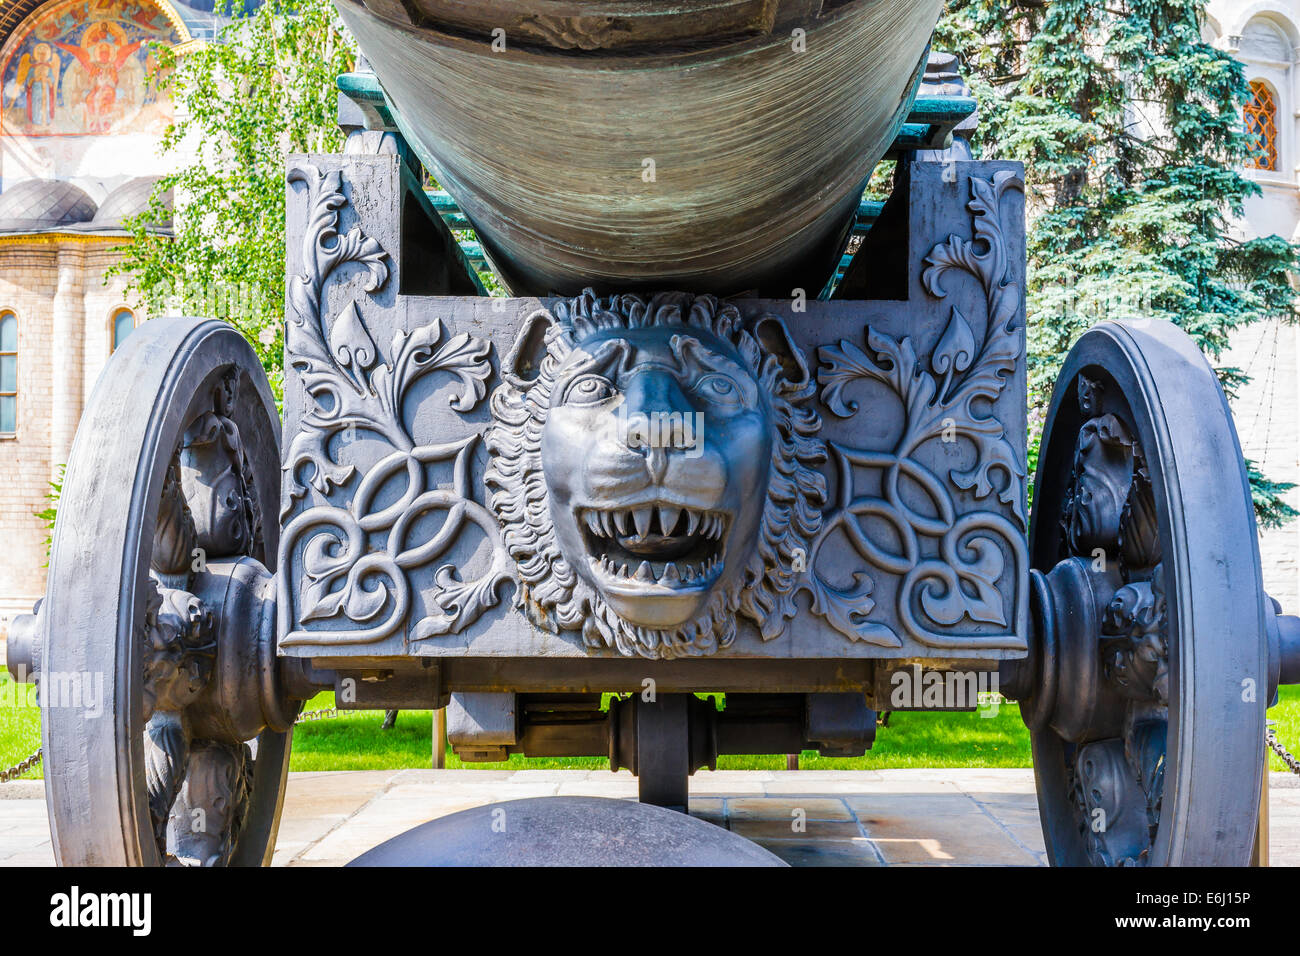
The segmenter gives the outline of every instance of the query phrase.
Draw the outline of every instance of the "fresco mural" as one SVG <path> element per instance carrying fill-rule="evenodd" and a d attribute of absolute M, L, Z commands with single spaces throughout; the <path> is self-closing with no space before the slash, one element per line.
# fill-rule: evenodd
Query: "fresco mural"
<path fill-rule="evenodd" d="M 0 135 L 61 136 L 114 133 L 161 133 L 173 118 L 171 102 L 157 88 L 152 40 L 174 46 L 181 38 L 167 14 L 147 0 L 70 0 L 45 7 L 13 35 L 0 58 Z"/>

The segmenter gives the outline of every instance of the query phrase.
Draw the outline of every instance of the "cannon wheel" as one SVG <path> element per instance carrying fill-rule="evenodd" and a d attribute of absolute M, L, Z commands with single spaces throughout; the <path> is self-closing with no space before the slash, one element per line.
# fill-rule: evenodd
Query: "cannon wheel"
<path fill-rule="evenodd" d="M 1056 674 L 1021 706 L 1031 734 L 1039 806 L 1048 856 L 1055 865 L 1248 865 L 1251 856 L 1262 778 L 1268 651 L 1263 590 L 1251 493 L 1230 412 L 1215 375 L 1190 338 L 1168 322 L 1103 323 L 1085 334 L 1066 358 L 1046 422 L 1038 469 L 1031 540 L 1040 671 Z"/>
<path fill-rule="evenodd" d="M 220 321 L 162 317 L 142 325 L 115 354 L 89 400 L 68 462 L 49 563 L 39 679 L 48 803 L 55 854 L 62 865 L 267 864 L 273 851 L 288 765 L 293 715 L 282 715 L 250 733 L 246 716 L 226 713 L 232 676 L 239 668 L 266 684 L 275 674 L 232 646 L 247 636 L 254 655 L 266 636 L 260 608 L 241 615 L 220 604 L 236 591 L 253 596 L 266 592 L 278 536 L 279 421 L 267 380 L 250 346 L 234 328 Z M 191 856 L 185 860 L 167 851 L 179 833 Z"/>

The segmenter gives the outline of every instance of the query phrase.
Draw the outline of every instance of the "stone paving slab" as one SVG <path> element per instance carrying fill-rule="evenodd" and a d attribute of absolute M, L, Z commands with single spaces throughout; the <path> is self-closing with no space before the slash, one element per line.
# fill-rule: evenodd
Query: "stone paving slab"
<path fill-rule="evenodd" d="M 1033 866 L 1046 864 L 1031 770 L 928 769 L 875 771 L 703 771 L 691 778 L 691 814 L 748 837 L 795 866 Z M 583 795 L 636 799 L 636 780 L 630 773 L 587 770 L 406 770 L 291 773 L 273 866 L 338 866 L 392 837 L 437 817 L 482 804 L 534 796 Z M 0 867 L 54 864 L 41 782 L 21 781 L 0 786 Z M 1273 773 L 1270 783 L 1270 850 L 1272 865 L 1300 865 L 1300 778 Z"/>

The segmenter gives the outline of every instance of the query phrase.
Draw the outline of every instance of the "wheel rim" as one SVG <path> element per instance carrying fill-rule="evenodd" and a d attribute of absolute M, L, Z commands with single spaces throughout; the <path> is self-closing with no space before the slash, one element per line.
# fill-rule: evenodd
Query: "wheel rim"
<path fill-rule="evenodd" d="M 1108 322 L 1091 329 L 1072 350 L 1061 373 L 1044 431 L 1031 532 L 1031 564 L 1046 575 L 1056 599 L 1048 611 L 1062 670 L 1052 719 L 1031 732 L 1041 817 L 1049 859 L 1059 865 L 1245 865 L 1250 858 L 1262 776 L 1262 749 L 1268 658 L 1260 564 L 1249 482 L 1227 404 L 1213 371 L 1187 336 L 1168 322 L 1123 325 Z M 1113 480 L 1128 470 L 1127 489 Z"/>
<path fill-rule="evenodd" d="M 242 541 L 204 559 L 273 570 L 277 544 L 279 423 L 265 376 L 250 347 L 232 326 L 214 321 L 165 317 L 144 324 L 112 359 L 90 398 L 70 454 L 51 551 L 44 615 L 45 638 L 40 671 L 47 799 L 56 858 L 64 865 L 158 865 L 166 861 L 150 811 L 145 736 L 145 646 L 164 585 L 190 587 L 201 576 L 181 573 L 177 581 L 151 571 L 163 495 L 177 488 L 179 445 L 202 413 L 214 411 L 213 401 L 229 402 L 216 410 L 235 427 L 241 495 L 263 518 L 245 521 Z M 291 729 L 259 733 L 250 773 L 234 781 L 247 798 L 221 812 L 237 820 L 238 838 L 211 863 L 260 864 L 270 861 L 286 777 Z M 190 749 L 177 782 L 189 775 L 200 789 L 198 768 L 214 764 L 215 753 L 189 760 Z M 220 662 L 222 647 L 207 654 Z M 229 760 L 240 759 L 230 742 Z M 83 706 L 95 696 L 99 707 Z"/>

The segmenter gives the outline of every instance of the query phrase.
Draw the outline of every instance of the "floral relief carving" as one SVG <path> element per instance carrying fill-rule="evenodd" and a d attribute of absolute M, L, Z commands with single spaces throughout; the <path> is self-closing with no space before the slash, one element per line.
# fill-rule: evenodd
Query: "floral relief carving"
<path fill-rule="evenodd" d="M 412 385 L 423 376 L 442 371 L 459 380 L 450 406 L 458 412 L 472 411 L 486 395 L 491 343 L 467 333 L 448 334 L 439 319 L 411 332 L 396 330 L 385 357 L 375 342 L 355 301 L 327 320 L 322 292 L 332 273 L 348 262 L 367 268 L 366 292 L 378 292 L 389 278 L 385 250 L 355 227 L 342 235 L 338 229 L 339 210 L 347 203 L 340 174 L 305 165 L 291 169 L 288 182 L 306 186 L 309 212 L 302 248 L 303 273 L 290 278 L 286 346 L 289 360 L 310 398 L 284 462 L 289 488 L 282 521 L 313 491 L 324 498 L 352 484 L 357 468 L 337 461 L 330 444 L 337 435 L 366 432 L 392 449 L 358 481 L 346 505 L 317 504 L 299 511 L 285 525 L 281 538 L 279 585 L 280 645 L 376 643 L 402 629 L 413 606 L 409 571 L 432 564 L 448 553 L 468 523 L 477 526 L 491 543 L 492 559 L 483 575 L 465 582 L 450 563 L 436 569 L 428 599 L 433 608 L 410 626 L 409 640 L 418 641 L 460 631 L 498 602 L 498 586 L 514 577 L 494 516 L 472 496 L 470 465 L 477 434 L 449 443 L 417 444 L 403 416 L 403 402 Z M 451 489 L 430 487 L 427 465 L 447 464 L 453 476 Z M 413 529 L 422 516 L 444 512 L 442 525 L 426 539 Z M 397 501 L 377 508 L 376 499 L 390 481 L 403 482 Z"/>
<path fill-rule="evenodd" d="M 867 351 L 846 340 L 819 349 L 821 398 L 832 414 L 846 418 L 857 412 L 857 403 L 844 398 L 847 385 L 868 380 L 884 385 L 898 399 L 903 415 L 903 431 L 892 449 L 878 452 L 829 442 L 829 451 L 838 479 L 838 497 L 811 549 L 806 586 L 813 596 L 813 610 L 850 639 L 885 647 L 903 647 L 902 636 L 875 611 L 873 574 L 898 576 L 897 620 L 907 636 L 933 648 L 1022 648 L 1027 595 L 1020 593 L 1027 573 L 1023 484 L 1026 471 L 1020 447 L 1007 439 L 1002 421 L 980 409 L 996 402 L 1021 358 L 1020 289 L 1010 276 L 1010 260 L 1001 217 L 1001 199 L 1008 190 L 1023 189 L 1020 178 L 1005 170 L 988 179 L 971 178 L 974 239 L 952 237 L 935 247 L 926 260 L 921 281 L 937 299 L 949 295 L 943 280 L 954 271 L 974 276 L 984 293 L 987 315 L 982 341 L 978 341 L 968 319 L 954 305 L 948 323 L 927 361 L 918 356 L 913 340 L 866 329 Z M 916 454 L 929 442 L 961 438 L 975 450 L 974 466 L 936 474 Z M 865 566 L 852 572 L 853 583 L 841 588 L 825 579 L 824 544 L 841 533 Z M 994 496 L 1011 510 L 1013 518 L 991 509 L 960 512 L 954 490 L 969 492 L 977 502 Z M 864 469 L 880 475 L 880 494 L 856 494 L 855 475 Z M 952 632 L 964 620 L 1008 628 L 1001 634 Z M 868 531 L 863 519 L 881 521 L 891 529 L 893 541 L 881 542 Z M 998 588 L 1010 557 L 1017 592 L 1004 595 Z M 905 483 L 929 502 L 921 508 L 905 498 Z"/>

